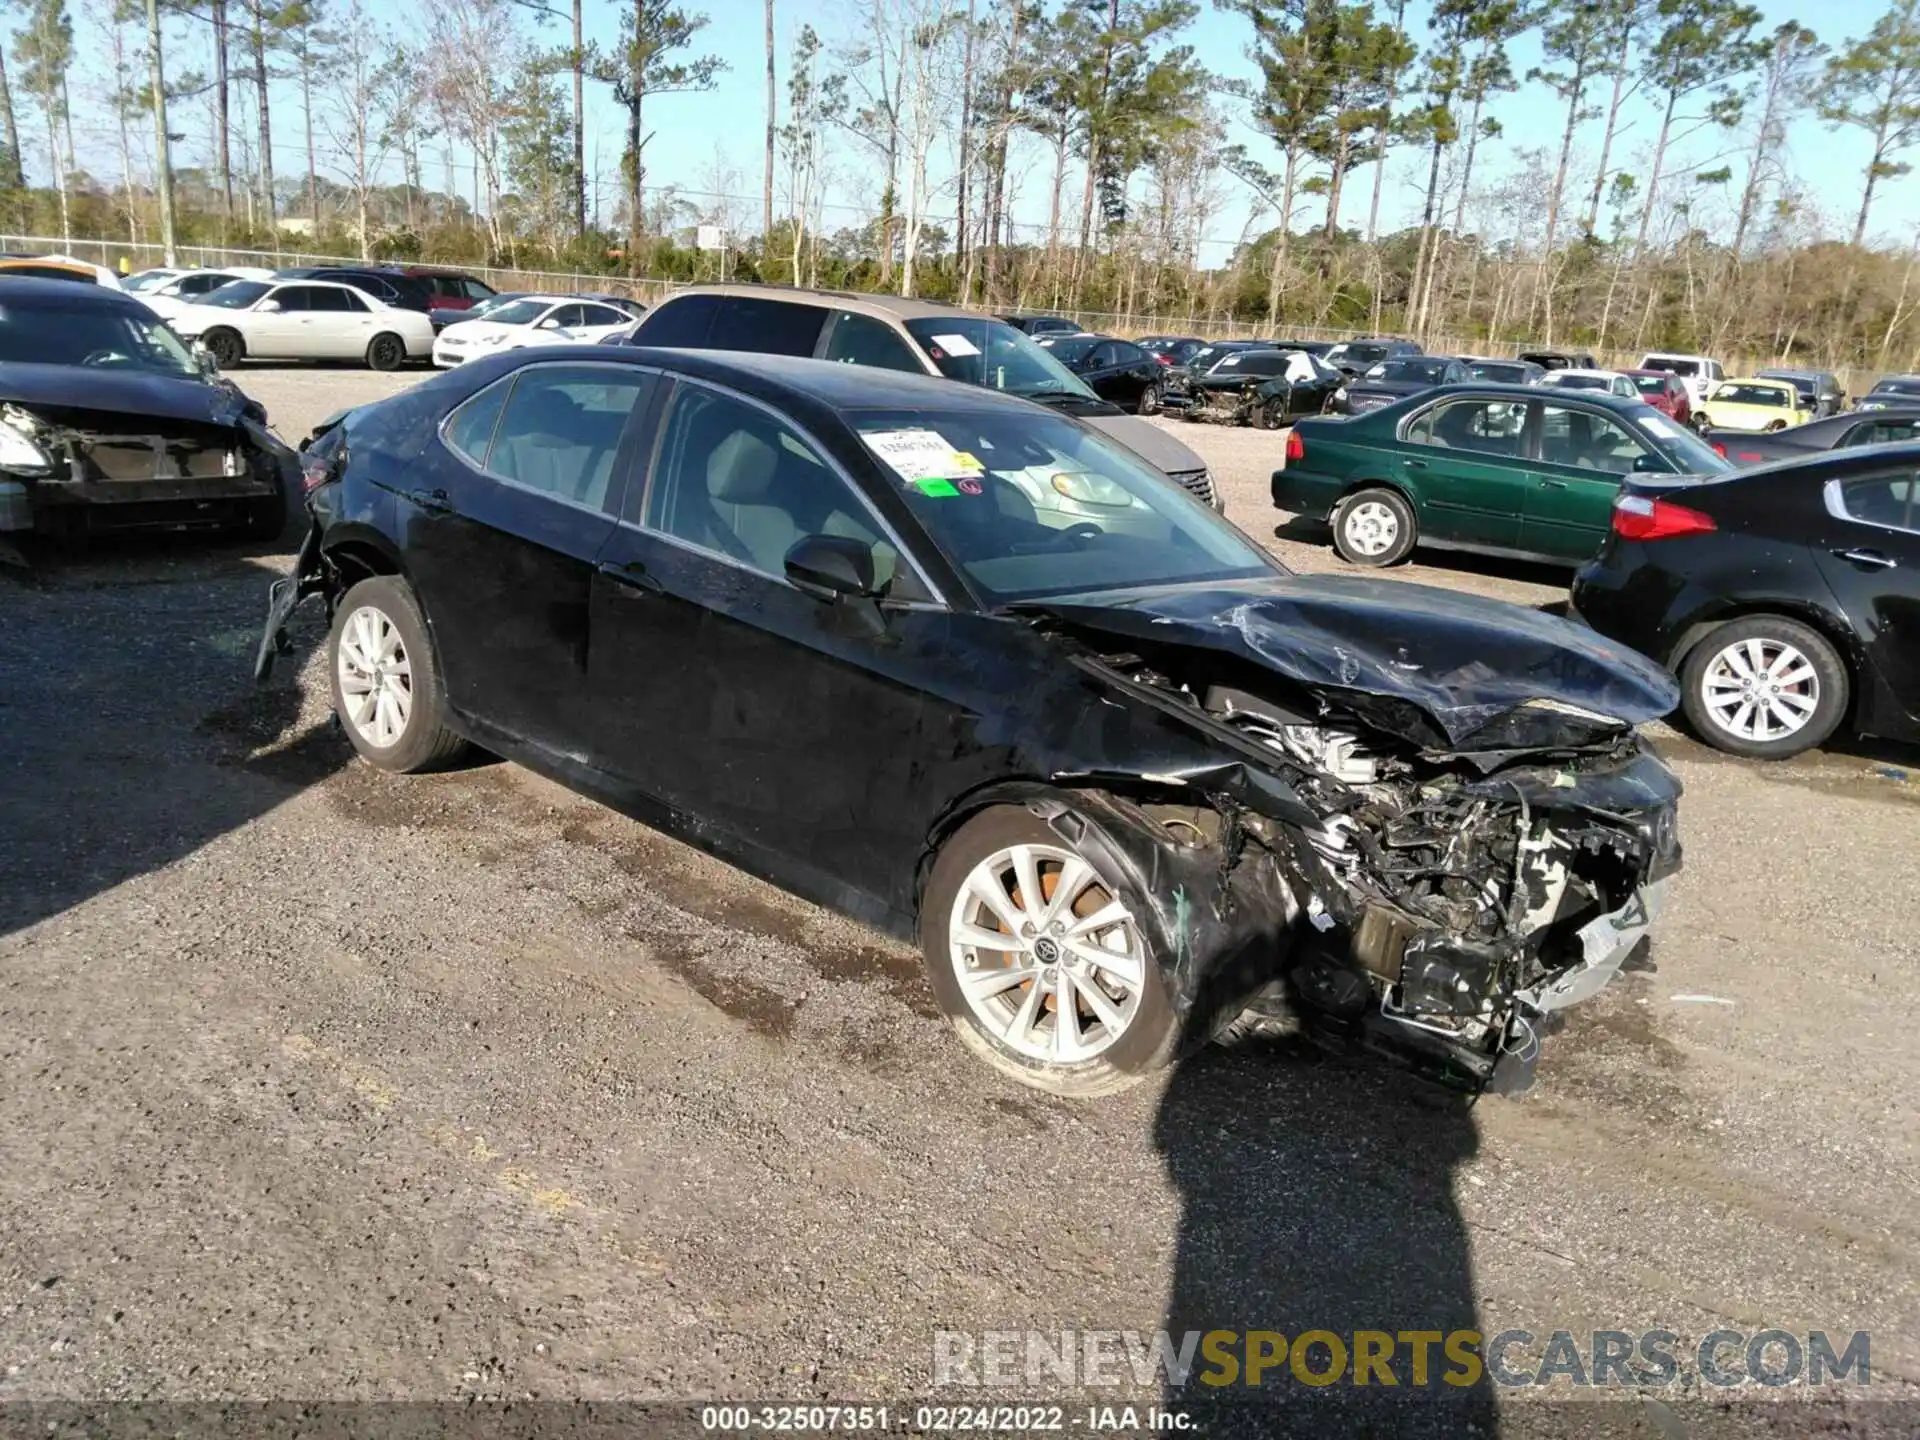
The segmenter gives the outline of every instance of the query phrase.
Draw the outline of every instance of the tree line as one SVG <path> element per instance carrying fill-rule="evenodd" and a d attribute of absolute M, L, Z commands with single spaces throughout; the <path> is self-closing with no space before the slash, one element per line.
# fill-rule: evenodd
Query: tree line
<path fill-rule="evenodd" d="M 1826 40 L 1798 21 L 1770 28 L 1741 0 L 1429 0 L 1415 13 L 1401 0 L 1213 0 L 1244 52 L 1235 66 L 1195 49 L 1195 0 L 846 0 L 829 35 L 802 23 L 778 51 L 775 0 L 764 0 L 764 104 L 751 117 L 688 101 L 662 126 L 658 100 L 715 89 L 724 70 L 703 12 L 679 0 L 614 0 L 618 33 L 605 47 L 588 40 L 586 0 L 422 0 L 403 34 L 359 0 L 0 0 L 0 226 L 16 232 L 154 241 L 169 196 L 177 242 L 301 250 L 668 278 L 756 278 L 1085 313 L 1116 329 L 1145 323 L 1287 331 L 1400 331 L 1465 350 L 1525 339 L 1622 351 L 1656 345 L 1883 369 L 1920 366 L 1920 235 L 1881 236 L 1874 219 L 1920 146 L 1920 0 L 1892 0 L 1863 33 Z M 719 146 L 698 183 L 650 184 L 650 156 L 697 147 L 713 125 L 756 135 L 757 175 Z M 1821 171 L 1817 196 L 1787 138 L 1847 131 L 1864 138 L 1865 164 L 1851 178 Z M 589 156 L 589 96 L 606 96 L 623 122 L 618 157 Z M 1524 89 L 1554 124 L 1504 135 L 1499 101 Z M 1411 223 L 1389 223 L 1388 175 L 1415 196 Z M 1517 68 L 1516 44 L 1530 34 L 1539 63 Z"/>

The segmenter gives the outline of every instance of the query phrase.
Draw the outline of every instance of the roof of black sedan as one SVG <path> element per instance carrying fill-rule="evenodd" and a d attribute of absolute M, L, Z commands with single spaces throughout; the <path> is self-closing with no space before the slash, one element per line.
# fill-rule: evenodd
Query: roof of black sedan
<path fill-rule="evenodd" d="M 582 347 L 580 354 L 662 365 L 711 381 L 742 383 L 742 388 L 761 393 L 780 390 L 837 410 L 925 409 L 952 412 L 996 406 L 1026 406 L 1031 402 L 985 387 L 934 376 L 838 362 L 739 351 L 644 347 Z"/>
<path fill-rule="evenodd" d="M 13 303 L 25 308 L 37 309 L 53 306 L 63 309 L 92 305 L 100 308 L 133 310 L 148 315 L 152 313 L 145 304 L 130 294 L 109 286 L 77 285 L 69 281 L 34 278 L 13 278 L 0 273 L 0 303 Z"/>

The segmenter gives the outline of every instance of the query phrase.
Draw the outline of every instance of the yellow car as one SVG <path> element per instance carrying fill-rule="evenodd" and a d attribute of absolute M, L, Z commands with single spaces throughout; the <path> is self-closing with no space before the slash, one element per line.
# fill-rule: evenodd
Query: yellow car
<path fill-rule="evenodd" d="M 1737 378 L 1721 381 L 1711 392 L 1697 414 L 1697 421 L 1703 428 L 1755 432 L 1771 432 L 1806 423 L 1813 418 L 1812 410 L 1802 399 L 1799 391 L 1790 382 L 1751 378 Z"/>

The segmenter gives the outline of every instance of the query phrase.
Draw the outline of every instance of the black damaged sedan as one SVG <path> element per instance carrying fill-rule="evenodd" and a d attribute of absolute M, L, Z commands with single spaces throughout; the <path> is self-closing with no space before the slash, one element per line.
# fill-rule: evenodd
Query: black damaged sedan
<path fill-rule="evenodd" d="M 258 663 L 264 675 L 302 598 L 325 597 L 333 704 L 360 755 L 389 772 L 426 770 L 480 744 L 813 900 L 920 945 L 936 999 L 970 1049 L 1015 1080 L 1083 1096 L 1120 1088 L 1246 1015 L 1296 1019 L 1330 1044 L 1378 1050 L 1466 1091 L 1523 1085 L 1549 1016 L 1603 988 L 1651 921 L 1678 863 L 1675 780 L 1632 729 L 1676 703 L 1666 671 L 1586 630 L 1523 608 L 1381 580 L 1292 576 L 1238 530 L 1090 427 L 1038 405 L 929 378 L 782 357 L 586 347 L 493 356 L 346 415 L 307 451 L 313 525 L 292 577 L 275 584 Z"/>
<path fill-rule="evenodd" d="M 135 297 L 112 289 L 52 280 L 0 278 L 0 532 L 37 530 L 61 533 L 127 527 L 219 526 L 269 540 L 285 529 L 292 495 L 299 494 L 297 455 L 268 430 L 265 409 L 202 364 L 188 346 Z"/>

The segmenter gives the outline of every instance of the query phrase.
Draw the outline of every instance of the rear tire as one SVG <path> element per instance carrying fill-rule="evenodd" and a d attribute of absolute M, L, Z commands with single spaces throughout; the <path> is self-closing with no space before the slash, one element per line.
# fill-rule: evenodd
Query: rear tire
<path fill-rule="evenodd" d="M 237 331 L 225 327 L 213 329 L 202 336 L 202 343 L 211 355 L 220 370 L 227 371 L 237 367 L 245 355 L 244 341 Z"/>
<path fill-rule="evenodd" d="M 1126 911 L 1115 888 L 1057 832 L 1028 810 L 1004 805 L 980 812 L 950 836 L 935 860 L 922 901 L 919 933 L 935 1000 L 969 1050 L 1006 1077 L 1054 1095 L 1086 1098 L 1118 1092 L 1171 1063 L 1179 1049 L 1180 1027 L 1167 995 L 1150 930 Z M 1076 923 L 1117 910 L 1121 918 L 1075 937 Z M 1007 934 L 1007 950 L 967 943 L 968 935 Z M 1027 865 L 1040 895 L 1031 908 L 1018 876 Z M 1029 971 L 1030 979 L 992 986 L 997 972 Z M 1076 886 L 1072 895 L 1056 897 L 1062 882 Z M 1063 1013 L 1071 1016 L 1064 1038 L 1059 1022 Z M 1047 915 L 1057 897 L 1062 918 Z"/>
<path fill-rule="evenodd" d="M 1815 747 L 1831 736 L 1848 711 L 1850 679 L 1844 662 L 1823 635 L 1806 625 L 1782 616 L 1760 615 L 1733 620 L 1712 630 L 1689 651 L 1681 668 L 1684 714 L 1697 735 L 1715 748 L 1749 759 L 1783 760 Z"/>
<path fill-rule="evenodd" d="M 337 606 L 327 648 L 333 705 L 347 736 L 363 760 L 390 773 L 414 773 L 443 767 L 462 755 L 468 743 L 447 725 L 445 692 L 423 618 L 408 584 L 397 576 L 375 576 L 350 587 Z"/>
<path fill-rule="evenodd" d="M 1259 428 L 1270 431 L 1280 430 L 1286 426 L 1285 401 L 1277 398 L 1267 401 L 1258 412 L 1257 423 Z"/>
<path fill-rule="evenodd" d="M 366 353 L 366 360 L 369 367 L 378 371 L 393 371 L 399 369 L 407 360 L 407 349 L 404 341 L 397 335 L 388 332 L 377 335 L 370 343 Z"/>
<path fill-rule="evenodd" d="M 1143 416 L 1151 416 L 1159 413 L 1162 407 L 1160 385 L 1150 383 L 1142 392 L 1138 406 L 1138 413 Z"/>
<path fill-rule="evenodd" d="M 1413 551 L 1418 539 L 1417 521 L 1411 506 L 1396 490 L 1376 485 L 1351 494 L 1336 507 L 1331 520 L 1334 549 L 1350 563 L 1379 569 L 1399 563 Z"/>

